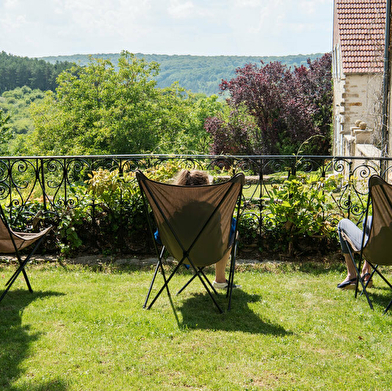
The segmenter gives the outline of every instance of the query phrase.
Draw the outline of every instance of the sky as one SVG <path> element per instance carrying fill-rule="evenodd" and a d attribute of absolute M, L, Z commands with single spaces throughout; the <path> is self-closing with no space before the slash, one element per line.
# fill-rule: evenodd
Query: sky
<path fill-rule="evenodd" d="M 154 54 L 202 55 L 275 56 L 320 53 L 332 51 L 332 40 L 333 0 L 0 0 L 0 50 L 13 55 L 35 57 L 80 54 L 117 53 L 126 50 L 133 53 Z"/>

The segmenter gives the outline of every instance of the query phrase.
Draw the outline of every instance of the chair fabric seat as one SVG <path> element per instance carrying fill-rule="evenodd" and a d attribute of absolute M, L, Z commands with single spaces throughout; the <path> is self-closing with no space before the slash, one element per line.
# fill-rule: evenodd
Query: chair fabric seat
<path fill-rule="evenodd" d="M 37 233 L 25 232 L 18 232 L 11 230 L 11 233 L 15 244 L 18 250 L 22 250 L 29 246 L 39 239 L 47 234 L 51 227 L 49 227 Z M 10 239 L 10 235 L 7 229 L 4 224 L 0 224 L 0 253 L 6 254 L 10 254 L 15 253 L 15 247 Z"/>
<path fill-rule="evenodd" d="M 376 176 L 372 176 L 369 181 L 369 188 L 372 204 L 372 225 L 368 240 L 363 250 L 363 254 L 368 261 L 374 264 L 383 265 L 392 265 L 392 186 L 386 182 L 380 177 Z"/>

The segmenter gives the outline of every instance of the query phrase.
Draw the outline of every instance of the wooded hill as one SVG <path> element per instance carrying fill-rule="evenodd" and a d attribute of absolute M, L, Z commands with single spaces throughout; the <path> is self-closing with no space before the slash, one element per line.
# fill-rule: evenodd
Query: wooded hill
<path fill-rule="evenodd" d="M 64 70 L 70 67 L 72 64 L 65 61 L 58 61 L 52 64 L 41 59 L 15 56 L 2 51 L 0 54 L 0 95 L 5 91 L 9 91 L 19 87 L 27 86 L 32 89 L 39 89 L 43 91 L 55 89 L 57 85 L 56 80 L 57 76 Z"/>
<path fill-rule="evenodd" d="M 137 53 L 135 57 L 142 58 L 149 62 L 154 61 L 160 64 L 160 72 L 156 78 L 158 87 L 162 88 L 170 86 L 174 82 L 178 81 L 180 86 L 195 93 L 202 93 L 210 95 L 219 93 L 219 85 L 222 80 L 231 80 L 235 75 L 235 69 L 249 63 L 259 64 L 261 59 L 265 63 L 278 61 L 289 67 L 307 65 L 307 58 L 313 60 L 322 56 L 324 53 L 319 53 L 307 55 L 291 55 L 278 57 L 274 56 L 261 57 L 249 56 L 203 56 L 181 55 L 167 55 L 145 54 Z M 80 65 L 88 65 L 90 56 L 86 55 L 73 55 L 71 56 L 65 56 L 43 57 L 42 59 L 52 64 L 64 62 L 73 62 Z M 92 54 L 93 58 L 109 59 L 113 64 L 117 64 L 120 53 L 116 54 Z"/>

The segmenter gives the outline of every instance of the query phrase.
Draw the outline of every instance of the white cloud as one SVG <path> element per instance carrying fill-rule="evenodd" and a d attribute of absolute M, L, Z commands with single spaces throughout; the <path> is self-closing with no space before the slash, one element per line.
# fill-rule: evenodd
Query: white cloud
<path fill-rule="evenodd" d="M 194 4 L 190 1 L 172 0 L 170 0 L 168 11 L 169 15 L 175 18 L 186 18 L 194 14 L 195 8 Z"/>
<path fill-rule="evenodd" d="M 235 6 L 241 8 L 254 7 L 258 7 L 262 5 L 262 4 L 266 2 L 262 0 L 235 0 L 234 3 Z"/>
<path fill-rule="evenodd" d="M 0 49 L 18 55 L 36 56 L 64 54 L 118 52 L 124 49 L 134 52 L 175 54 L 238 55 L 270 55 L 306 53 L 330 50 L 332 30 L 332 0 L 126 0 L 0 0 Z"/>
<path fill-rule="evenodd" d="M 18 6 L 19 0 L 5 0 L 4 4 L 4 8 L 8 8 L 9 9 L 14 8 Z"/>

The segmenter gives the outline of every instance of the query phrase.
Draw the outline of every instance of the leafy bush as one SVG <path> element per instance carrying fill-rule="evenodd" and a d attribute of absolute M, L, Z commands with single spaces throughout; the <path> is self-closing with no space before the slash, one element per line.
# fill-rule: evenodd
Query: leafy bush
<path fill-rule="evenodd" d="M 266 205 L 268 211 L 266 217 L 270 231 L 275 231 L 274 236 L 278 232 L 283 246 L 287 246 L 289 256 L 293 255 L 295 248 L 301 238 L 324 239 L 329 242 L 335 240 L 336 236 L 336 227 L 330 224 L 327 217 L 334 207 L 333 201 L 328 198 L 328 193 L 336 187 L 336 183 L 334 178 L 326 179 L 322 178 L 318 179 L 307 176 L 292 176 L 281 184 L 272 184 L 269 196 L 264 198 Z"/>
<path fill-rule="evenodd" d="M 139 188 L 134 172 L 125 169 L 121 171 L 117 169 L 112 171 L 101 168 L 91 173 L 83 186 L 76 186 L 72 188 L 75 198 L 80 201 L 72 208 L 65 208 L 60 214 L 58 229 L 61 238 L 60 249 L 63 254 L 69 254 L 79 251 L 97 251 L 108 254 L 140 252 L 151 252 L 152 246 L 150 235 L 147 227 L 145 213 Z M 150 179 L 160 181 L 169 181 L 179 171 L 186 166 L 186 162 L 168 161 L 164 164 L 160 163 L 158 167 L 147 168 L 144 172 Z"/>
<path fill-rule="evenodd" d="M 61 213 L 58 228 L 61 240 L 60 249 L 65 255 L 79 251 L 96 252 L 108 254 L 131 253 L 152 254 L 153 246 L 135 173 L 124 168 L 111 171 L 102 169 L 92 172 L 83 185 L 73 187 L 74 198 L 79 200 L 74 207 L 67 207 Z M 335 203 L 330 193 L 335 190 L 338 182 L 334 177 L 326 179 L 313 176 L 297 174 L 279 183 L 276 177 L 273 184 L 267 186 L 268 192 L 262 199 L 264 207 L 261 213 L 256 209 L 255 205 L 245 202 L 239 222 L 240 250 L 263 251 L 285 253 L 291 256 L 299 252 L 310 252 L 322 248 L 326 250 L 336 246 L 336 224 L 330 222 L 331 216 L 336 215 L 334 208 Z M 159 162 L 156 167 L 147 168 L 143 171 L 151 179 L 164 182 L 170 181 L 188 162 L 170 161 L 163 163 Z M 216 166 L 211 172 L 217 179 L 222 172 Z"/>

